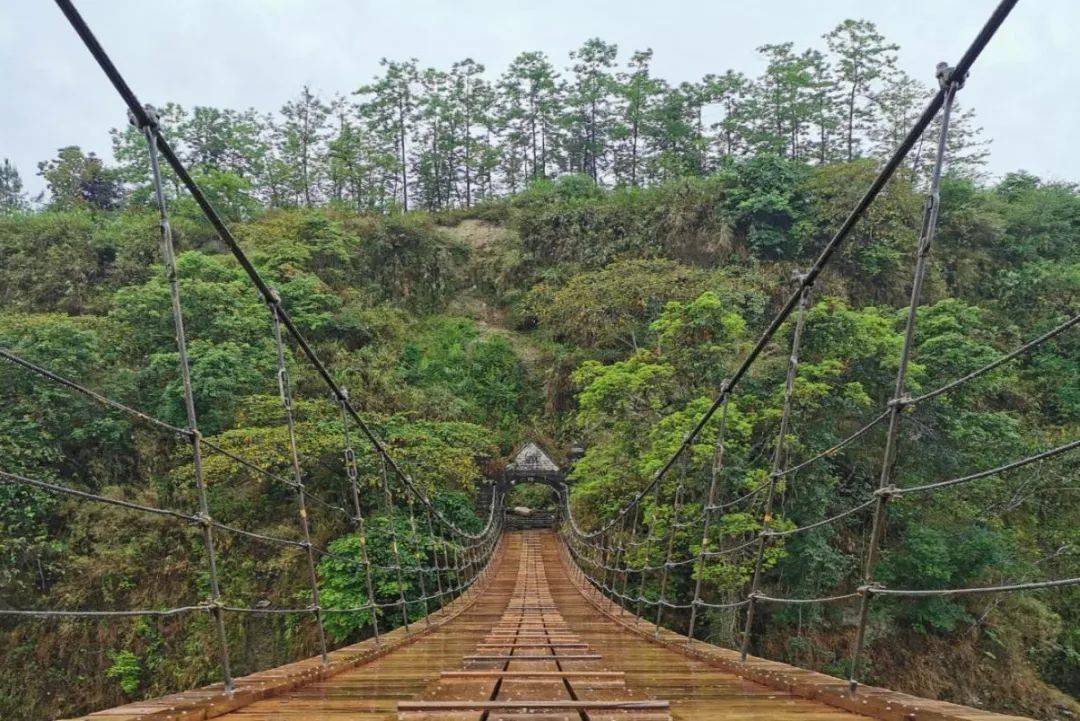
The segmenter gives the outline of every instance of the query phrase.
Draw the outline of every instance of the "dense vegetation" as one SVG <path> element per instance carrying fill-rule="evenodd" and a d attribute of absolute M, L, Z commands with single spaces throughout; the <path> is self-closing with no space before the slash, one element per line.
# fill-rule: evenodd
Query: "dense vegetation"
<path fill-rule="evenodd" d="M 493 84 L 469 60 L 444 73 L 391 62 L 355 104 L 337 100 L 331 113 L 307 91 L 274 119 L 206 108 L 165 108 L 165 122 L 253 258 L 372 424 L 446 513 L 473 529 L 482 523 L 471 501 L 478 486 L 516 443 L 530 437 L 586 450 L 573 472 L 575 513 L 590 524 L 612 512 L 670 455 L 788 291 L 791 274 L 815 256 L 867 183 L 921 91 L 894 69 L 893 48 L 868 23 L 846 22 L 827 36 L 828 54 L 767 45 L 768 71 L 752 82 L 733 72 L 673 88 L 649 75 L 647 52 L 616 73 L 614 47 L 592 40 L 574 55 L 569 78 L 560 79 L 542 53 L 525 53 Z M 169 305 L 140 139 L 127 130 L 114 132 L 116 166 L 69 147 L 41 168 L 51 196 L 31 210 L 11 165 L 0 166 L 0 346 L 173 424 L 185 425 Z M 961 132 L 942 192 L 942 215 L 909 378 L 914 392 L 955 378 L 1075 315 L 1080 291 L 1080 199 L 1075 186 L 1014 173 L 989 186 L 977 178 L 978 140 Z M 986 707 L 1058 719 L 1079 712 L 1080 600 L 1076 589 L 1011 597 L 878 603 L 871 628 L 869 682 Z M 887 189 L 816 287 L 807 321 L 789 448 L 796 461 L 830 445 L 875 415 L 891 395 L 922 200 L 924 168 L 917 157 Z M 194 529 L 0 483 L 0 602 L 13 607 L 146 608 L 198 603 L 208 595 L 201 539 Z M 948 587 L 1077 575 L 1076 458 L 1066 457 L 929 498 L 895 504 L 877 577 L 894 586 Z M 290 463 L 266 309 L 188 198 L 170 189 L 196 399 L 203 432 L 218 444 L 287 477 Z M 14 719 L 50 718 L 215 680 L 210 621 L 193 616 L 158 620 L 1 622 L 0 715 Z M 0 363 L 1 470 L 167 507 L 194 508 L 189 446 L 5 363 Z M 989 467 L 1075 438 L 1080 422 L 1080 343 L 1074 331 L 916 412 L 905 426 L 897 475 L 901 486 Z M 765 482 L 778 417 L 790 329 L 770 346 L 729 411 L 723 497 L 751 491 Z M 857 517 L 795 538 L 770 553 L 765 588 L 776 595 L 815 596 L 854 586 L 868 519 Z M 864 499 L 876 484 L 882 445 L 879 431 L 789 480 L 777 516 L 783 524 L 808 524 Z M 853 620 L 850 606 L 765 608 L 758 652 L 805 666 L 842 674 Z M 296 607 L 308 603 L 300 553 L 226 535 L 221 550 L 225 599 L 236 606 Z M 256 532 L 296 536 L 292 489 L 212 453 L 206 462 L 214 517 Z M 339 413 L 307 366 L 291 356 L 304 478 L 318 496 L 346 506 Z M 238 674 L 313 653 L 316 645 L 308 617 L 234 618 L 228 628 Z M 403 540 L 405 563 L 415 565 L 438 541 L 404 511 L 386 512 L 375 458 L 364 453 L 359 464 L 375 562 L 386 566 L 391 528 Z M 707 484 L 715 426 L 711 426 L 644 516 L 655 539 L 674 529 L 671 503 L 677 483 L 684 487 L 683 521 L 698 514 Z M 325 557 L 318 571 L 327 606 L 363 605 L 367 590 L 350 565 Z M 751 561 L 737 556 L 704 569 L 708 599 L 733 599 L 745 592 Z M 313 506 L 314 540 L 343 555 L 356 555 L 359 540 L 339 514 Z M 761 503 L 730 509 L 715 526 L 714 544 L 731 544 L 760 528 Z M 334 617 L 327 629 L 336 644 L 364 637 L 367 615 Z M 735 640 L 736 617 L 715 611 L 698 633 L 725 645 Z M 674 553 L 686 558 L 701 540 L 693 529 L 677 529 Z M 627 560 L 634 565 L 663 560 L 660 542 L 640 547 Z M 397 599 L 397 578 L 378 572 L 377 601 Z M 678 574 L 668 596 L 686 597 L 691 577 Z"/>

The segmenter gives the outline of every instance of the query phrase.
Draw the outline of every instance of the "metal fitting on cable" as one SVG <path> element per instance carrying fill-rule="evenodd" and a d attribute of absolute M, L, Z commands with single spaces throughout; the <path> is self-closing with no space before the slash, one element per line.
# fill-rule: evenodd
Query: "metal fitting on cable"
<path fill-rule="evenodd" d="M 888 401 L 887 406 L 891 408 L 896 407 L 902 410 L 912 404 L 912 396 L 906 394 L 892 399 Z"/>
<path fill-rule="evenodd" d="M 875 490 L 873 495 L 887 499 L 891 497 L 899 494 L 900 490 L 896 485 L 889 485 Z"/>
<path fill-rule="evenodd" d="M 143 129 L 149 128 L 156 133 L 160 125 L 160 119 L 158 111 L 151 104 L 144 104 L 143 109 L 146 117 L 146 121 L 141 121 L 129 108 L 128 113 L 129 123 L 136 128 Z"/>
<path fill-rule="evenodd" d="M 954 78 L 955 72 L 955 68 L 944 62 L 939 62 L 936 67 L 935 76 L 939 83 L 939 87 L 944 88 L 950 83 L 955 82 L 958 90 L 963 88 L 966 82 L 968 76 L 967 72 L 962 78 Z"/>
<path fill-rule="evenodd" d="M 884 589 L 884 585 L 877 582 L 870 583 L 860 586 L 855 591 L 861 595 L 869 597 L 878 591 Z"/>
<path fill-rule="evenodd" d="M 200 512 L 192 516 L 192 523 L 205 527 L 211 526 L 213 522 L 210 516 L 206 514 Z"/>

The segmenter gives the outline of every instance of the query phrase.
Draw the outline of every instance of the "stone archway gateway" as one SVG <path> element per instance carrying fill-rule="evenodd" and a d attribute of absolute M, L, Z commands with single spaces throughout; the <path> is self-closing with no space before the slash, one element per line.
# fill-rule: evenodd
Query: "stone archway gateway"
<path fill-rule="evenodd" d="M 551 487 L 559 499 L 565 491 L 565 473 L 546 450 L 538 442 L 528 441 L 519 446 L 511 456 L 510 461 L 500 475 L 498 483 L 502 492 L 508 494 L 515 485 L 533 483 Z M 552 527 L 555 513 L 545 512 L 527 514 L 516 514 L 513 509 L 507 509 L 507 520 L 509 528 L 523 528 Z"/>
<path fill-rule="evenodd" d="M 502 480 L 510 485 L 521 482 L 530 482 L 550 485 L 560 492 L 565 480 L 565 474 L 549 453 L 542 448 L 538 443 L 530 441 L 519 446 L 512 455 L 512 459 L 505 469 L 502 474 Z"/>

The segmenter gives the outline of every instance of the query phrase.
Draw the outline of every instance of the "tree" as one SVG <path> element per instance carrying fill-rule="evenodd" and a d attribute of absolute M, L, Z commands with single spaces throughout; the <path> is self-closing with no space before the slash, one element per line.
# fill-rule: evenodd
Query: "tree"
<path fill-rule="evenodd" d="M 59 150 L 56 159 L 39 163 L 39 173 L 45 180 L 51 196 L 51 206 L 60 209 L 88 208 L 106 210 L 117 208 L 123 198 L 122 188 L 116 173 L 105 166 L 103 161 L 93 153 L 84 154 L 78 146 L 67 146 Z"/>
<path fill-rule="evenodd" d="M 419 74 L 419 92 L 417 96 L 417 108 L 416 153 L 413 163 L 415 182 L 415 193 L 420 199 L 418 204 L 428 210 L 436 210 L 450 205 L 455 185 L 454 155 L 456 150 L 456 139 L 455 120 L 452 115 L 449 74 L 429 67 Z"/>
<path fill-rule="evenodd" d="M 461 167 L 461 174 L 464 185 L 464 207 L 472 207 L 474 194 L 474 178 L 477 171 L 477 159 L 483 155 L 483 140 L 474 135 L 475 128 L 482 125 L 486 115 L 485 108 L 492 92 L 482 76 L 485 70 L 484 66 L 469 58 L 453 63 L 451 71 L 452 85 L 451 91 L 456 123 L 460 129 Z"/>
<path fill-rule="evenodd" d="M 745 150 L 744 146 L 748 133 L 747 125 L 751 119 L 751 114 L 747 107 L 746 98 L 751 88 L 751 83 L 743 74 L 730 70 L 720 75 L 707 75 L 703 80 L 709 105 L 719 106 L 722 117 L 710 126 L 714 134 L 711 144 L 715 147 L 717 157 L 721 161 Z"/>
<path fill-rule="evenodd" d="M 13 163 L 5 157 L 0 165 L 0 214 L 8 214 L 17 212 L 27 209 L 28 205 L 19 172 Z"/>
<path fill-rule="evenodd" d="M 285 163 L 295 168 L 295 193 L 302 198 L 305 207 L 311 207 L 319 192 L 318 186 L 320 182 L 323 169 L 321 164 L 329 109 L 305 84 L 298 99 L 285 104 L 280 110 L 284 122 L 279 128 L 279 150 Z"/>
<path fill-rule="evenodd" d="M 612 115 L 611 108 L 614 83 L 610 71 L 614 67 L 617 54 L 617 46 L 592 37 L 570 55 L 574 78 L 567 93 L 568 114 L 566 120 L 568 126 L 567 149 L 568 170 L 587 174 L 595 181 L 600 182 L 605 166 Z"/>
<path fill-rule="evenodd" d="M 835 159 L 836 154 L 834 149 L 835 135 L 840 126 L 841 120 L 836 111 L 839 104 L 836 88 L 830 76 L 831 68 L 825 56 L 817 50 L 806 50 L 800 58 L 808 75 L 808 83 L 805 89 L 805 108 L 809 123 L 814 129 L 807 138 L 805 157 L 813 157 L 820 164 L 824 164 Z"/>
<path fill-rule="evenodd" d="M 119 128 L 110 129 L 113 156 L 118 166 L 114 169 L 115 177 L 130 191 L 129 202 L 145 206 L 152 202 L 152 190 L 150 186 L 150 165 L 146 138 L 142 131 L 128 123 Z M 188 111 L 177 103 L 169 102 L 160 108 L 156 108 L 160 129 L 181 156 L 186 155 L 183 130 L 189 119 Z M 179 180 L 168 164 L 162 164 L 163 189 L 167 198 L 176 198 L 182 193 Z"/>
<path fill-rule="evenodd" d="M 651 76 L 650 69 L 653 53 L 651 49 L 634 52 L 628 63 L 626 70 L 618 74 L 616 87 L 619 95 L 618 118 L 612 130 L 612 137 L 616 144 L 614 150 L 614 170 L 616 181 L 634 186 L 640 183 L 642 174 L 643 156 L 649 152 L 642 142 L 649 134 L 648 126 L 658 97 L 665 91 L 664 83 Z"/>
<path fill-rule="evenodd" d="M 703 99 L 701 86 L 690 83 L 684 83 L 676 88 L 665 88 L 650 118 L 649 139 L 654 151 L 646 161 L 646 174 L 652 182 L 669 180 L 680 177 L 698 175 L 703 170 L 702 136 L 699 130 L 699 124 Z"/>
<path fill-rule="evenodd" d="M 535 179 L 547 177 L 550 159 L 555 147 L 556 124 L 561 102 L 558 85 L 558 74 L 543 52 L 526 52 L 517 56 L 499 80 L 499 95 L 500 125 L 504 134 L 508 182 L 513 190 L 526 178 Z"/>
<path fill-rule="evenodd" d="M 814 56 L 797 55 L 794 51 L 792 42 L 759 47 L 758 51 L 764 55 L 768 62 L 765 72 L 754 86 L 753 101 L 755 105 L 755 114 L 759 119 L 753 144 L 761 151 L 778 154 L 797 160 L 806 153 L 802 144 L 808 128 L 813 105 L 810 99 L 811 92 L 816 86 L 811 72 Z"/>
<path fill-rule="evenodd" d="M 261 120 L 255 110 L 238 111 L 198 106 L 177 126 L 177 132 L 185 147 L 184 157 L 187 163 L 202 169 L 228 172 L 252 181 L 258 177 L 265 162 L 268 149 L 262 137 Z"/>
<path fill-rule="evenodd" d="M 408 141 L 415 124 L 416 96 L 416 87 L 419 77 L 415 58 L 401 63 L 384 58 L 379 62 L 385 73 L 373 82 L 360 88 L 356 93 L 366 98 L 360 105 L 360 113 L 371 125 L 373 130 L 392 142 L 396 154 L 397 174 L 400 179 L 399 192 L 403 211 L 407 212 L 409 208 L 409 172 Z"/>
<path fill-rule="evenodd" d="M 844 138 L 847 160 L 852 160 L 860 151 L 858 134 L 867 128 L 874 119 L 874 108 L 870 101 L 876 81 L 889 74 L 896 61 L 895 52 L 899 49 L 898 45 L 887 43 L 874 24 L 868 21 L 847 19 L 823 37 L 835 59 L 834 66 L 835 82 L 838 88 L 843 90 L 844 114 Z"/>
<path fill-rule="evenodd" d="M 869 136 L 875 154 L 882 156 L 894 151 L 917 119 L 930 95 L 930 91 L 924 84 L 913 78 L 905 72 L 897 70 L 885 76 L 882 90 L 875 94 L 873 101 L 876 107 L 876 114 L 879 120 L 872 129 Z M 908 159 L 913 166 L 917 166 L 921 161 L 923 156 L 922 152 L 913 152 Z M 929 133 L 924 133 L 924 138 L 929 137 Z"/>

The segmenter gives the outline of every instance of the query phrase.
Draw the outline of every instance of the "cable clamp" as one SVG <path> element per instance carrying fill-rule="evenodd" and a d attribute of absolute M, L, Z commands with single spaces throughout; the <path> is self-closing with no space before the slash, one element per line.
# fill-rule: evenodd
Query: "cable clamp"
<path fill-rule="evenodd" d="M 140 129 L 150 129 L 156 134 L 159 128 L 160 122 L 159 112 L 151 104 L 145 104 L 143 108 L 146 118 L 146 122 L 141 122 L 129 107 L 128 114 L 128 118 L 131 125 Z"/>
<path fill-rule="evenodd" d="M 945 62 L 940 62 L 936 65 L 935 74 L 940 88 L 945 88 L 951 83 L 956 83 L 957 89 L 962 89 L 967 81 L 968 73 L 960 78 L 955 78 L 955 67 L 950 66 Z"/>
<path fill-rule="evenodd" d="M 873 595 L 876 591 L 884 589 L 884 585 L 878 582 L 872 582 L 858 587 L 855 591 L 861 595 L 869 597 Z"/>
<path fill-rule="evenodd" d="M 224 609 L 224 603 L 219 599 L 208 599 L 198 605 L 203 608 L 213 613 Z"/>
<path fill-rule="evenodd" d="M 896 485 L 889 485 L 875 490 L 873 495 L 887 499 L 891 497 L 899 494 L 900 490 Z"/>
<path fill-rule="evenodd" d="M 208 527 L 212 525 L 212 518 L 208 514 L 200 513 L 192 515 L 192 523 L 199 525 L 203 527 Z"/>
<path fill-rule="evenodd" d="M 911 404 L 913 399 L 908 393 L 892 399 L 886 405 L 891 408 L 895 407 L 902 410 Z"/>

